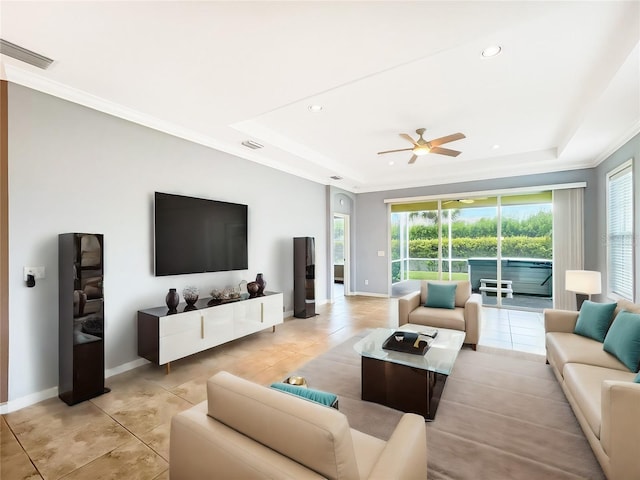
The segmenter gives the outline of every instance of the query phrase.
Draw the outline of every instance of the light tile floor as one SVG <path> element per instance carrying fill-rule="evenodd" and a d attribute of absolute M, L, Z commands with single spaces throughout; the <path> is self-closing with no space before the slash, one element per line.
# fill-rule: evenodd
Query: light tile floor
<path fill-rule="evenodd" d="M 397 299 L 354 296 L 336 298 L 335 304 L 319 306 L 319 316 L 308 319 L 288 319 L 272 333 L 270 329 L 172 363 L 171 374 L 165 374 L 165 368 L 149 364 L 107 379 L 111 392 L 70 408 L 56 397 L 0 417 L 0 479 L 87 479 L 168 480 L 170 419 L 174 414 L 204 400 L 206 379 L 218 371 L 226 370 L 261 384 L 267 384 L 279 380 L 308 361 L 366 328 L 397 326 Z M 479 350 L 489 350 L 506 355 L 528 356 L 541 361 L 544 348 L 541 314 L 485 308 Z"/>
<path fill-rule="evenodd" d="M 544 323 L 542 312 L 502 309 L 483 307 L 483 323 L 480 336 L 479 347 L 486 350 L 499 349 L 533 355 L 544 358 L 545 354 Z"/>

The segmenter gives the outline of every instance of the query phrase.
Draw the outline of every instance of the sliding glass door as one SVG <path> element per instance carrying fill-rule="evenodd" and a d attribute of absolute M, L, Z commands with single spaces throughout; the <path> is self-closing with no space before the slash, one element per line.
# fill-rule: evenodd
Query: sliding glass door
<path fill-rule="evenodd" d="M 509 306 L 539 309 L 551 306 L 552 274 L 551 227 L 552 223 L 551 192 L 504 196 L 492 196 L 392 205 L 391 224 L 392 284 L 413 280 L 432 279 L 451 280 L 470 279 L 474 292 L 482 293 L 484 305 Z"/>

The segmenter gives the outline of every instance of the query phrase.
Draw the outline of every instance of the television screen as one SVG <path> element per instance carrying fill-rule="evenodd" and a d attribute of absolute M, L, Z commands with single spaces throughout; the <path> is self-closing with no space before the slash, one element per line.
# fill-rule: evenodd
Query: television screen
<path fill-rule="evenodd" d="M 155 275 L 159 276 L 194 273 L 237 270 L 244 270 L 248 268 L 247 237 L 247 205 L 155 192 L 154 215 L 154 229 Z"/>

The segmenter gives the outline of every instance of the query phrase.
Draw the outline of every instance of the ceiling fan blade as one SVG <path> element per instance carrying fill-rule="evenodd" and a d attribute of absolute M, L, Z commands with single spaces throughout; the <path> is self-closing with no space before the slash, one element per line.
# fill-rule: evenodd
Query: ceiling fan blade
<path fill-rule="evenodd" d="M 414 145 L 417 145 L 416 141 L 409 135 L 407 134 L 401 133 L 400 136 L 401 137 L 409 141 Z"/>
<path fill-rule="evenodd" d="M 464 134 L 460 133 L 455 133 L 450 135 L 449 135 L 432 140 L 431 139 L 428 143 L 433 147 L 437 146 L 454 141 L 466 138 Z"/>
<path fill-rule="evenodd" d="M 440 147 L 433 147 L 430 149 L 430 153 L 434 153 L 455 157 L 457 156 L 462 152 L 454 150 Z"/>
<path fill-rule="evenodd" d="M 416 155 L 412 155 L 411 159 L 409 160 L 408 164 L 414 164 L 418 157 Z"/>
<path fill-rule="evenodd" d="M 395 152 L 408 151 L 410 151 L 414 149 L 412 148 L 407 148 L 405 149 L 401 149 L 395 150 L 383 151 L 377 153 L 379 154 L 383 154 Z"/>

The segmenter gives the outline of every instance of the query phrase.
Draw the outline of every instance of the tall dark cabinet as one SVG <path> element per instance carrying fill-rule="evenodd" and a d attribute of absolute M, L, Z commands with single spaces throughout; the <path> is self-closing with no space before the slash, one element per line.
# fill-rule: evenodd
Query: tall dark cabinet
<path fill-rule="evenodd" d="M 72 405 L 110 391 L 104 387 L 104 307 L 103 284 L 104 268 L 103 235 L 86 233 L 68 233 L 59 235 L 59 396 L 65 403 Z"/>
<path fill-rule="evenodd" d="M 313 237 L 294 237 L 294 316 L 300 318 L 308 318 L 316 315 L 315 310 L 315 241 Z"/>

